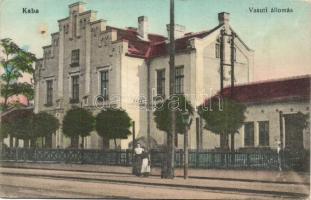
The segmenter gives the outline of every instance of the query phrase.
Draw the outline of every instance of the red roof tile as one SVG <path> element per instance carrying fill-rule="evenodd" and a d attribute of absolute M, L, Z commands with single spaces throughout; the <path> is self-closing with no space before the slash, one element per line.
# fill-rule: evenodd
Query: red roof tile
<path fill-rule="evenodd" d="M 281 101 L 287 100 L 291 100 L 295 99 L 297 100 L 306 99 L 310 99 L 310 93 L 311 75 L 304 76 L 296 77 L 285 78 L 287 79 L 270 80 L 262 82 L 253 83 L 242 85 L 235 86 L 233 90 L 233 99 L 234 99 L 240 102 L 247 103 L 257 103 Z M 231 89 L 232 88 L 228 87 L 223 90 L 223 96 L 227 97 L 231 97 Z"/>
<path fill-rule="evenodd" d="M 126 40 L 129 42 L 128 51 L 128 55 L 131 56 L 145 58 L 155 57 L 164 55 L 168 54 L 166 40 L 167 38 L 161 35 L 153 34 L 148 34 L 149 41 L 145 41 L 140 38 L 136 29 L 123 29 L 107 26 L 108 31 L 109 30 L 113 29 L 117 31 L 117 40 Z M 176 51 L 179 51 L 187 49 L 189 45 L 189 39 L 194 38 L 202 38 L 213 32 L 213 31 L 217 29 L 222 25 L 220 25 L 211 30 L 196 33 L 188 34 L 181 38 L 175 40 L 175 45 Z"/>

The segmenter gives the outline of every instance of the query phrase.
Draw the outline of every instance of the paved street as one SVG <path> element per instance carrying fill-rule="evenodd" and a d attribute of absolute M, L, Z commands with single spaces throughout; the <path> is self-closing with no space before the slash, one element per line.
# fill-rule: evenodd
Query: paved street
<path fill-rule="evenodd" d="M 212 179 L 207 179 L 191 178 L 187 180 L 178 177 L 173 180 L 164 180 L 157 176 L 153 176 L 146 178 L 135 177 L 129 174 L 123 173 L 118 174 L 113 172 L 91 172 L 37 169 L 13 168 L 1 167 L 0 170 L 1 177 L 0 182 L 1 191 L 0 196 L 14 198 L 18 197 L 31 198 L 51 198 L 55 197 L 74 198 L 84 198 L 88 197 L 97 198 L 139 198 L 143 199 L 152 198 L 195 199 L 305 199 L 309 193 L 309 184 L 295 184 L 254 182 Z"/>

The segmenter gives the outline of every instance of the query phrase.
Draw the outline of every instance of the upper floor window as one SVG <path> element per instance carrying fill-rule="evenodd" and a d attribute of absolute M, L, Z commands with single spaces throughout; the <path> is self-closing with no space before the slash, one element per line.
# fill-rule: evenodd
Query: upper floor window
<path fill-rule="evenodd" d="M 246 122 L 244 125 L 244 146 L 248 146 L 253 147 L 254 145 L 254 122 Z"/>
<path fill-rule="evenodd" d="M 178 94 L 183 94 L 184 92 L 184 67 L 182 66 L 178 67 L 176 67 L 175 70 L 175 93 Z"/>
<path fill-rule="evenodd" d="M 51 106 L 53 103 L 53 80 L 47 80 L 46 83 L 46 104 L 47 106 Z"/>
<path fill-rule="evenodd" d="M 157 95 L 160 96 L 165 96 L 165 69 L 160 69 L 162 70 L 157 70 Z"/>
<path fill-rule="evenodd" d="M 269 146 L 269 121 L 260 121 L 259 123 L 258 121 L 259 129 L 259 145 L 262 146 Z"/>
<path fill-rule="evenodd" d="M 75 49 L 77 50 L 72 50 L 71 59 L 71 65 L 72 67 L 79 66 L 79 52 L 80 54 L 79 49 Z"/>
<path fill-rule="evenodd" d="M 100 74 L 100 90 L 102 97 L 103 95 L 104 100 L 108 100 L 109 96 L 108 94 L 109 90 L 108 92 L 109 86 L 109 71 L 107 70 L 103 71 L 101 71 Z"/>
<path fill-rule="evenodd" d="M 216 58 L 220 58 L 220 45 L 221 44 L 217 43 L 215 45 L 215 56 Z"/>
<path fill-rule="evenodd" d="M 78 103 L 79 101 L 79 75 L 75 75 L 77 76 L 72 76 L 72 95 L 71 102 L 74 103 Z"/>

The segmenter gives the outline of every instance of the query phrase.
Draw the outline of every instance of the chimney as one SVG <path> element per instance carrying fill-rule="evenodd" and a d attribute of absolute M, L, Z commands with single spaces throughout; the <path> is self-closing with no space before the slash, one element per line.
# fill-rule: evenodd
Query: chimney
<path fill-rule="evenodd" d="M 220 12 L 222 13 L 218 13 L 218 17 L 219 25 L 224 24 L 224 25 L 228 25 L 229 23 L 229 19 L 230 13 L 224 12 Z"/>
<path fill-rule="evenodd" d="M 182 25 L 176 24 L 174 26 L 174 31 L 175 39 L 177 39 L 183 37 L 185 35 L 186 27 Z M 167 29 L 168 37 L 169 39 L 170 31 L 170 26 L 171 25 L 167 24 Z"/>
<path fill-rule="evenodd" d="M 139 17 L 138 18 L 138 33 L 140 37 L 144 40 L 148 40 L 148 26 L 149 26 L 148 22 L 148 18 L 145 16 L 141 16 Z"/>
<path fill-rule="evenodd" d="M 74 13 L 80 13 L 85 11 L 85 5 L 84 7 L 85 3 L 80 1 L 69 5 L 69 13 L 70 11 L 69 15 L 73 14 Z"/>

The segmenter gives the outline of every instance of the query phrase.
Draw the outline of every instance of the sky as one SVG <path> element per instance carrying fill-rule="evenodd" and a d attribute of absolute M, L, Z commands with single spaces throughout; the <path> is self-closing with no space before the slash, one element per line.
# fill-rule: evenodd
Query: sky
<path fill-rule="evenodd" d="M 186 32 L 194 32 L 211 29 L 218 25 L 217 13 L 225 11 L 230 13 L 230 24 L 235 31 L 250 48 L 254 50 L 255 56 L 254 81 L 301 75 L 311 74 L 311 0 L 175 0 L 175 9 L 176 23 L 186 26 Z M 77 1 L 75 0 L 0 0 L 0 38 L 8 37 L 14 40 L 19 46 L 36 54 L 39 59 L 42 55 L 42 46 L 50 44 L 51 40 L 50 34 L 58 31 L 58 27 L 57 20 L 64 18 L 68 16 L 68 5 Z M 148 16 L 150 32 L 166 35 L 166 25 L 169 21 L 169 0 L 84 0 L 86 9 L 98 10 L 97 17 L 107 20 L 109 25 L 122 28 L 127 27 L 137 27 L 137 17 L 143 15 Z M 251 13 L 248 9 L 252 7 L 255 8 L 290 8 L 294 11 L 290 13 Z M 30 8 L 39 9 L 39 14 L 22 14 L 22 8 Z M 46 34 L 39 34 L 42 29 L 47 30 Z"/>

